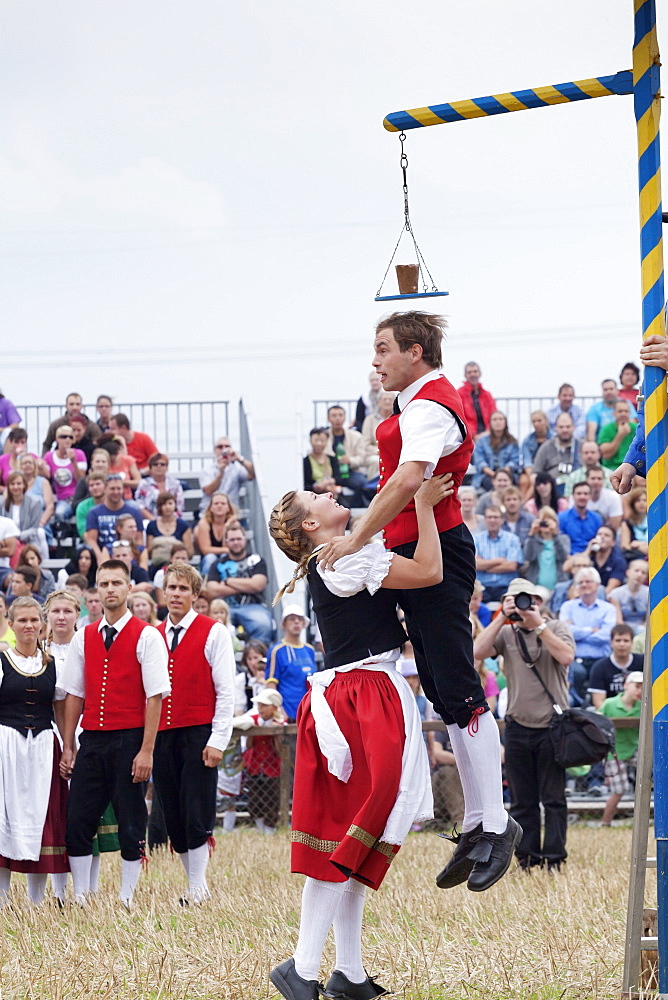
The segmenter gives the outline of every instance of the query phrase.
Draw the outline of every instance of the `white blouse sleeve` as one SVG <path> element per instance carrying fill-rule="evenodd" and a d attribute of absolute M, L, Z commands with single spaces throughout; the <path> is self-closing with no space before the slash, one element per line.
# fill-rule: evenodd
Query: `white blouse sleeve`
<path fill-rule="evenodd" d="M 366 588 L 371 595 L 375 594 L 388 574 L 394 553 L 385 549 L 380 540 L 373 540 L 364 546 L 357 552 L 337 560 L 334 570 L 325 570 L 320 563 L 316 569 L 330 592 L 339 597 L 350 597 Z"/>

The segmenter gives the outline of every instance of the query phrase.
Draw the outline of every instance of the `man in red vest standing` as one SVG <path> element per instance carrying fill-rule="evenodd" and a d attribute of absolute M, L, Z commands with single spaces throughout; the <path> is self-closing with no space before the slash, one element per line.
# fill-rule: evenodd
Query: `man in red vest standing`
<path fill-rule="evenodd" d="M 406 557 L 413 557 L 418 536 L 414 497 L 425 477 L 450 473 L 455 491 L 434 508 L 443 554 L 443 582 L 435 587 L 398 592 L 424 692 L 447 725 L 465 796 L 465 816 L 452 858 L 437 878 L 437 886 L 447 888 L 467 880 L 472 892 L 487 889 L 505 875 L 522 832 L 517 822 L 508 817 L 503 806 L 499 735 L 473 664 L 472 634 L 469 618 L 469 602 L 475 580 L 475 545 L 462 519 L 457 492 L 470 462 L 473 442 L 465 421 L 461 398 L 449 381 L 439 373 L 445 320 L 424 312 L 394 313 L 376 327 L 373 365 L 385 390 L 398 392 L 393 416 L 382 422 L 377 429 L 380 463 L 379 492 L 350 535 L 329 541 L 317 558 L 330 569 L 338 558 L 357 551 L 382 528 L 386 547 Z"/>
<path fill-rule="evenodd" d="M 217 769 L 231 734 L 234 709 L 234 681 L 236 667 L 230 634 L 224 625 L 192 609 L 202 587 L 201 575 L 188 563 L 174 563 L 165 570 L 164 591 L 169 616 L 158 626 L 168 650 L 171 693 L 163 702 L 154 758 L 153 778 L 173 850 L 179 854 L 188 878 L 188 891 L 182 902 L 200 904 L 208 895 L 206 872 L 215 821 Z"/>
<path fill-rule="evenodd" d="M 147 818 L 144 788 L 153 768 L 153 751 L 164 696 L 171 690 L 164 642 L 157 629 L 135 618 L 126 607 L 131 585 L 128 567 L 121 560 L 104 561 L 97 570 L 97 587 L 105 616 L 74 634 L 63 668 L 62 686 L 67 693 L 65 701 L 64 746 L 61 764 L 62 777 L 71 777 L 67 819 L 66 842 L 76 901 L 84 904 L 89 893 L 93 842 L 100 818 L 110 801 L 116 814 L 122 862 L 120 899 L 129 910 L 144 855 Z M 74 734 L 80 718 L 83 731 L 77 752 Z"/>

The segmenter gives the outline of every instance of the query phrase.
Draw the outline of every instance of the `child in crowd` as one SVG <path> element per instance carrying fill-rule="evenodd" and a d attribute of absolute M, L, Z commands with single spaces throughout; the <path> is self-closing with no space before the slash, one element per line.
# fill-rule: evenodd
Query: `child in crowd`
<path fill-rule="evenodd" d="M 314 648 L 310 645 L 301 641 L 301 635 L 307 621 L 299 604 L 290 604 L 284 607 L 282 620 L 283 638 L 268 649 L 265 677 L 266 684 L 279 691 L 282 695 L 285 713 L 289 721 L 295 722 L 298 707 L 308 688 L 308 677 L 316 671 Z"/>
<path fill-rule="evenodd" d="M 639 735 L 639 728 L 617 728 L 615 736 L 615 751 L 618 759 L 610 758 L 605 763 L 606 783 L 610 792 L 602 817 L 602 826 L 610 826 L 617 807 L 624 794 L 635 788 L 635 776 Z M 641 702 L 643 690 L 643 674 L 639 671 L 631 671 L 625 679 L 623 692 L 605 700 L 600 709 L 601 713 L 612 718 L 639 718 L 641 713 Z"/>
<path fill-rule="evenodd" d="M 259 832 L 266 834 L 275 834 L 279 815 L 281 760 L 277 736 L 249 735 L 247 739 L 247 748 L 243 754 L 244 768 L 244 786 L 247 793 L 249 813 Z M 247 730 L 254 726 L 286 725 L 286 718 L 282 708 L 283 700 L 278 691 L 265 689 L 254 698 L 256 708 L 234 719 L 233 728 Z"/>
<path fill-rule="evenodd" d="M 235 654 L 240 651 L 243 646 L 237 636 L 236 631 L 230 620 L 230 611 L 227 602 L 221 598 L 215 598 L 211 603 L 209 609 L 209 616 L 224 625 L 230 633 Z"/>
<path fill-rule="evenodd" d="M 267 646 L 259 640 L 251 639 L 245 644 L 240 663 L 245 673 L 245 689 L 247 697 L 247 707 L 249 711 L 252 707 L 256 696 L 266 687 L 265 676 Z"/>

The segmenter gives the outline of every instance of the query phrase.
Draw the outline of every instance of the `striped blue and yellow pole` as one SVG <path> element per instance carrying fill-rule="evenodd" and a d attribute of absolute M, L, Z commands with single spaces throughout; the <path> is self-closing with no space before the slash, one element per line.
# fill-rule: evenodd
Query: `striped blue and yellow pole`
<path fill-rule="evenodd" d="M 629 94 L 633 92 L 632 71 L 626 70 L 607 76 L 552 85 L 432 106 L 390 113 L 383 121 L 384 129 L 394 132 L 494 115 L 608 96 Z"/>
<path fill-rule="evenodd" d="M 660 995 L 668 995 L 668 535 L 666 493 L 666 459 L 668 440 L 666 413 L 668 406 L 664 369 L 646 366 L 644 375 L 645 421 L 649 535 L 650 623 L 654 762 L 655 830 L 657 853 L 659 989 Z M 660 153 L 660 69 L 656 22 L 655 0 L 634 0 L 635 24 L 633 59 L 633 82 L 634 108 L 637 127 L 641 241 L 643 338 L 653 334 L 665 336 Z"/>

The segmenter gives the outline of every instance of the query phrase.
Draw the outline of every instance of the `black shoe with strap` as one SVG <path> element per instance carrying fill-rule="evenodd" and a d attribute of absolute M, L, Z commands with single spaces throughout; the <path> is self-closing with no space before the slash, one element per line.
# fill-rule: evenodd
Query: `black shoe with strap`
<path fill-rule="evenodd" d="M 279 965 L 269 973 L 270 980 L 282 996 L 289 1000 L 319 1000 L 319 991 L 320 984 L 315 980 L 305 980 L 296 973 L 294 958 L 290 958 Z"/>
<path fill-rule="evenodd" d="M 501 879 L 508 869 L 512 860 L 515 849 L 520 841 L 523 833 L 521 826 L 509 815 L 505 832 L 501 834 L 488 833 L 483 831 L 474 838 L 475 844 L 469 856 L 474 858 L 475 863 L 468 879 L 468 888 L 472 891 L 480 892 L 489 888 Z"/>
<path fill-rule="evenodd" d="M 469 853 L 473 848 L 476 837 L 482 833 L 482 824 L 478 824 L 472 831 L 457 833 L 455 828 L 452 835 L 438 834 L 443 838 L 450 841 L 456 845 L 455 850 L 444 868 L 436 878 L 437 888 L 451 888 L 466 881 L 471 873 L 476 862 L 469 857 Z"/>
<path fill-rule="evenodd" d="M 378 997 L 386 995 L 390 992 L 368 976 L 363 983 L 352 983 L 341 971 L 335 970 L 325 986 L 319 986 L 320 994 L 330 1000 L 374 1000 Z"/>

